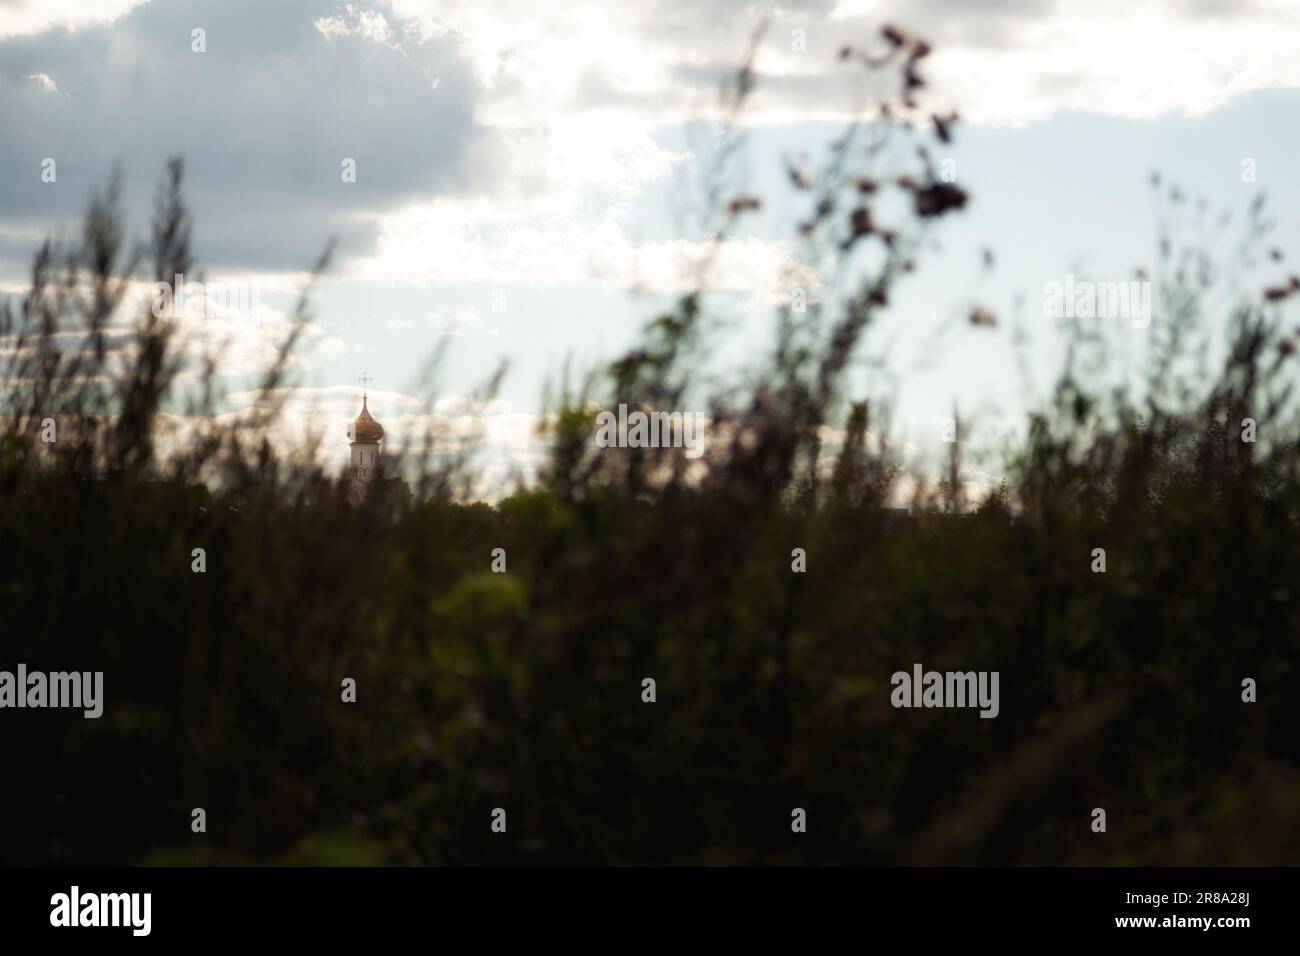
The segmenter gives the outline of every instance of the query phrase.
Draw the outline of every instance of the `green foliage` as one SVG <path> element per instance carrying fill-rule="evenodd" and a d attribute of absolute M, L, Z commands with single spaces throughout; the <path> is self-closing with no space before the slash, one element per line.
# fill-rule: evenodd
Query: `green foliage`
<path fill-rule="evenodd" d="M 963 510 L 958 448 L 943 497 L 921 489 L 908 519 L 891 514 L 900 471 L 887 442 L 871 436 L 871 402 L 847 397 L 843 374 L 934 221 L 962 204 L 940 189 L 925 153 L 877 150 L 846 134 L 821 176 L 807 177 L 811 215 L 798 229 L 808 248 L 850 257 L 874 243 L 859 291 L 842 303 L 778 315 L 778 345 L 755 385 L 713 393 L 711 449 L 693 472 L 678 449 L 595 449 L 587 395 L 672 409 L 694 388 L 708 302 L 696 293 L 650 326 L 645 342 L 557 404 L 553 454 L 539 481 L 492 506 L 451 497 L 456 463 L 426 467 L 411 506 L 378 496 L 351 507 L 340 481 L 265 441 L 271 420 L 220 426 L 212 369 L 188 409 L 204 426 L 186 446 L 164 455 L 155 437 L 161 411 L 178 396 L 170 328 L 143 315 L 116 374 L 99 341 L 133 263 L 124 261 L 113 193 L 93 206 L 82 248 L 41 251 L 23 309 L 5 314 L 4 433 L 0 437 L 0 619 L 5 664 L 105 672 L 105 717 L 92 721 L 64 711 L 5 711 L 0 753 L 9 780 L 0 828 L 0 863 L 928 863 L 1267 864 L 1297 859 L 1297 641 L 1300 634 L 1300 481 L 1290 363 L 1278 330 L 1283 302 L 1243 309 L 1225 368 L 1199 392 L 1177 389 L 1177 361 L 1161 359 L 1158 386 L 1141 399 L 1092 380 L 1073 363 L 1033 420 L 998 493 Z M 929 668 L 1001 672 L 1001 716 L 981 721 L 972 710 L 893 710 L 889 677 L 919 661 Z M 178 164 L 164 189 L 150 253 L 157 276 L 190 266 Z M 868 213 L 880 183 L 915 196 L 916 230 L 879 231 Z M 823 431 L 841 423 L 847 435 L 836 461 L 824 469 Z M 892 61 L 914 76 L 921 47 L 893 40 Z M 1239 442 L 1237 424 L 1249 412 L 1263 424 L 1260 445 Z M 268 404 L 283 380 L 291 342 L 265 379 Z M 1099 839 L 1087 826 L 1092 807 L 1107 807 L 1111 833 Z M 42 416 L 58 413 L 60 442 L 36 441 Z M 789 833 L 791 807 L 809 810 L 808 834 Z M 83 347 L 59 351 L 69 323 L 86 333 Z M 879 166 L 898 154 L 923 157 L 919 170 Z M 189 833 L 191 807 L 207 809 L 208 833 Z M 488 830 L 493 807 L 509 812 L 507 835 Z M 1241 678 L 1259 682 L 1258 703 L 1241 703 Z M 207 573 L 191 572 L 193 547 L 207 549 Z M 731 202 L 718 234 L 753 204 Z M 1107 549 L 1107 573 L 1090 571 L 1094 547 Z M 794 547 L 807 549 L 808 572 L 791 572 Z M 644 677 L 657 680 L 657 703 L 640 701 Z M 342 679 L 357 680 L 357 703 L 341 701 Z M 495 547 L 507 549 L 507 573 L 490 570 Z"/>

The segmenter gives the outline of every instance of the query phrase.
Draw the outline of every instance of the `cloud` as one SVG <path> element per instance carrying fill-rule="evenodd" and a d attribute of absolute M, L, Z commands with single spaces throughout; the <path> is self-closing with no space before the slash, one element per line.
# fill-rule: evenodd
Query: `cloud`
<path fill-rule="evenodd" d="M 860 104 L 858 72 L 836 63 L 840 47 L 876 42 L 881 25 L 892 21 L 931 40 L 936 47 L 928 68 L 938 99 L 961 110 L 968 120 L 999 125 L 1029 122 L 1068 108 L 1128 117 L 1203 114 L 1242 92 L 1300 86 L 1291 58 L 1300 24 L 1300 7 L 1291 0 L 1149 0 L 1138 5 L 1127 0 L 822 0 L 780 3 L 676 0 L 610 6 L 594 0 L 571 0 L 559 11 L 524 2 L 479 3 L 474 0 L 393 0 L 392 11 L 421 30 L 457 37 L 485 92 L 479 113 L 489 125 L 523 122 L 523 118 L 597 108 L 635 113 L 654 125 L 715 113 L 717 87 L 735 69 L 750 35 L 764 18 L 770 23 L 756 63 L 761 80 L 748 119 L 761 123 L 846 118 Z"/>
<path fill-rule="evenodd" d="M 616 288 L 668 293 L 694 289 L 702 265 L 708 261 L 707 288 L 779 295 L 796 276 L 803 285 L 815 285 L 815 280 L 798 263 L 787 245 L 744 236 L 729 240 L 717 248 L 710 242 L 679 239 L 641 243 L 630 240 L 617 213 L 602 216 L 582 215 L 581 211 L 544 213 L 502 208 L 487 199 L 443 200 L 411 206 L 384 218 L 374 255 L 356 262 L 349 273 L 353 278 L 375 282 L 402 282 L 417 286 L 478 282 L 499 285 L 521 284 L 542 286 L 596 282 Z"/>
<path fill-rule="evenodd" d="M 137 354 L 137 328 L 157 303 L 160 318 L 171 325 L 171 354 L 181 363 L 178 377 L 181 383 L 193 382 L 202 372 L 202 361 L 207 357 L 220 358 L 219 373 L 225 376 L 259 375 L 273 363 L 294 329 L 294 321 L 288 312 L 261 301 L 261 289 L 252 282 L 201 283 L 186 280 L 185 291 L 169 307 L 157 297 L 151 283 L 138 281 L 130 283 L 118 306 L 103 326 L 103 347 L 111 360 L 110 369 L 135 362 Z M 319 358 L 342 354 L 348 346 L 315 323 L 309 321 L 303 328 L 298 345 L 287 361 L 288 367 L 300 370 L 314 366 Z M 71 355 L 93 347 L 80 324 L 57 329 L 52 342 L 59 351 Z M 18 335 L 0 335 L 0 358 L 18 354 Z M 88 301 L 93 291 L 83 275 L 78 293 Z M 23 346 L 23 354 L 34 354 L 35 341 L 29 336 Z M 16 311 L 20 304 L 10 301 Z"/>
<path fill-rule="evenodd" d="M 759 21 L 772 20 L 758 57 L 760 87 L 749 119 L 757 124 L 845 118 L 860 104 L 859 73 L 835 57 L 842 45 L 873 42 L 883 21 L 894 20 L 936 42 L 928 67 L 939 99 L 977 122 L 1017 125 L 1069 108 L 1140 117 L 1205 112 L 1249 90 L 1300 85 L 1291 63 L 1300 10 L 1293 0 L 1088 0 L 787 0 L 779 5 L 749 0 L 659 0 L 614 4 L 594 0 L 542 5 L 532 0 L 394 0 L 383 2 L 204 0 L 186 4 L 117 2 L 101 4 L 0 2 L 0 288 L 15 288 L 39 237 L 54 228 L 74 236 L 88 197 L 119 160 L 136 235 L 167 156 L 185 154 L 198 258 L 218 272 L 289 276 L 311 264 L 330 234 L 341 237 L 337 266 L 346 279 L 370 283 L 530 285 L 595 284 L 670 292 L 688 288 L 713 247 L 696 237 L 640 239 L 636 212 L 649 187 L 695 163 L 696 157 L 664 146 L 663 128 L 717 114 L 717 87 L 732 73 Z M 788 246 L 741 234 L 717 251 L 709 286 L 748 294 L 756 305 L 782 298 L 795 276 L 813 285 Z M 213 328 L 251 339 L 236 351 L 240 367 L 258 357 L 280 329 L 268 320 Z M 321 332 L 310 341 L 313 356 L 338 356 L 353 346 Z M 474 327 L 472 318 L 441 315 L 430 320 L 453 332 Z M 40 181 L 43 158 L 57 159 L 57 182 Z M 191 52 L 191 32 L 206 30 L 207 53 Z M 357 182 L 341 182 L 341 163 L 357 163 Z M 423 319 L 394 315 L 394 327 Z"/>
<path fill-rule="evenodd" d="M 376 10 L 358 9 L 355 4 L 349 3 L 338 12 L 328 16 L 322 16 L 314 21 L 314 27 L 328 38 L 359 36 L 371 41 L 391 47 L 395 45 L 396 35 L 393 28 L 384 14 Z"/>
<path fill-rule="evenodd" d="M 1257 90 L 1300 87 L 1300 80 L 1291 61 L 1300 24 L 1300 5 L 1264 0 L 1228 5 L 1200 0 L 1153 0 L 1140 4 L 1106 0 L 1083 3 L 1003 5 L 1005 12 L 992 28 L 979 29 L 977 7 L 934 14 L 936 51 L 930 72 L 940 93 L 956 102 L 969 119 L 983 123 L 1017 125 L 1071 109 L 1137 119 L 1203 115 L 1237 96 Z M 949 6 L 929 0 L 920 9 Z"/>
<path fill-rule="evenodd" d="M 472 309 L 460 308 L 438 307 L 428 314 L 427 318 L 428 322 L 433 328 L 441 330 L 447 335 L 457 336 L 474 327 L 479 326 L 482 322 L 482 316 Z"/>
<path fill-rule="evenodd" d="M 450 39 L 431 39 L 410 51 L 375 43 L 371 35 L 325 35 L 313 23 L 338 9 L 331 2 L 257 3 L 240 0 L 205 0 L 186 4 L 152 3 L 137 7 L 112 23 L 0 39 L 0 116 L 6 133 L 0 148 L 0 217 L 9 229 L 76 223 L 92 190 L 104 186 L 116 161 L 123 172 L 126 207 L 133 211 L 148 210 L 167 157 L 178 154 L 187 158 L 187 197 L 195 213 L 197 253 L 207 265 L 279 269 L 304 268 L 313 262 L 331 235 L 338 235 L 341 257 L 365 252 L 377 233 L 377 217 L 411 199 L 465 188 L 475 176 L 463 163 L 479 131 L 473 117 L 476 88 L 469 68 Z M 46 156 L 57 161 L 57 181 L 42 182 L 41 163 Z M 191 32 L 206 30 L 206 52 L 192 52 Z M 343 182 L 343 163 L 355 160 L 356 182 Z M 48 96 L 56 81 L 59 99 Z"/>
<path fill-rule="evenodd" d="M 55 28 L 76 29 L 92 24 L 101 24 L 115 21 L 145 0 L 95 0 L 94 4 L 81 0 L 4 0 L 0 5 L 0 38 L 44 32 Z"/>
<path fill-rule="evenodd" d="M 28 75 L 28 79 L 36 83 L 44 92 L 57 93 L 58 89 L 57 84 L 47 73 L 34 73 Z"/>

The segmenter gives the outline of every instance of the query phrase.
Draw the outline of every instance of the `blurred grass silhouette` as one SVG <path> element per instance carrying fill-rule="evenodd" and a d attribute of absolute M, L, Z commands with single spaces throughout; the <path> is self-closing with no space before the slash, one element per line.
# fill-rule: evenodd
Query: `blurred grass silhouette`
<path fill-rule="evenodd" d="M 281 409 L 290 355 L 310 312 L 306 295 L 252 419 L 220 420 L 219 361 L 207 361 L 187 386 L 172 323 L 143 310 L 123 343 L 114 320 L 142 267 L 157 281 L 194 273 L 179 161 L 169 166 L 148 244 L 129 254 L 114 186 L 92 203 L 82 242 L 37 254 L 29 296 L 3 314 L 3 434 L 0 438 L 0 666 L 104 671 L 105 715 L 6 710 L 0 754 L 8 775 L 0 863 L 445 863 L 1294 864 L 1300 857 L 1297 643 L 1300 639 L 1300 477 L 1293 345 L 1280 326 L 1292 287 L 1242 296 L 1225 365 L 1207 379 L 1184 363 L 1214 277 L 1175 234 L 1163 238 L 1151 372 L 1139 396 L 1105 379 L 1109 341 L 1095 329 L 1074 328 L 1068 364 L 1007 463 L 1007 484 L 984 501 L 968 501 L 956 442 L 944 481 L 917 490 L 909 520 L 892 516 L 901 466 L 871 425 L 880 402 L 847 394 L 845 373 L 935 224 L 965 203 L 965 193 L 938 177 L 930 147 L 951 137 L 955 117 L 926 118 L 918 103 L 925 43 L 889 30 L 879 51 L 844 50 L 843 59 L 901 82 L 836 144 L 821 168 L 790 170 L 810 214 L 795 225 L 804 263 L 855 277 L 844 300 L 778 310 L 776 347 L 760 377 L 711 395 L 709 452 L 694 464 L 673 448 L 596 448 L 593 409 L 619 404 L 678 410 L 699 385 L 701 345 L 712 335 L 705 278 L 604 373 L 555 390 L 549 462 L 537 480 L 493 506 L 465 500 L 470 458 L 432 447 L 388 468 L 419 476 L 410 505 L 379 493 L 352 507 L 343 482 L 306 453 L 274 448 L 267 435 Z M 890 674 L 919 660 L 929 668 L 1001 672 L 1001 715 L 890 708 Z M 755 74 L 750 62 L 736 75 L 708 221 L 718 249 L 762 198 L 727 194 L 725 183 Z M 180 443 L 160 444 L 162 421 L 176 413 L 196 424 Z M 1269 230 L 1255 206 L 1241 255 L 1255 255 Z M 910 214 L 886 228 L 876 205 L 903 197 Z M 822 467 L 824 439 L 838 425 L 845 435 L 832 469 Z M 509 811 L 508 836 L 489 832 L 492 807 Z M 808 809 L 808 834 L 789 832 L 794 806 Z M 1090 832 L 1091 808 L 1107 809 L 1109 833 Z M 208 832 L 189 833 L 192 807 L 206 808 Z M 357 679 L 358 703 L 340 702 L 342 678 Z M 807 549 L 808 573 L 791 573 L 791 549 Z M 656 678 L 658 703 L 641 703 L 642 678 Z M 57 419 L 58 443 L 39 442 L 44 418 Z M 507 549 L 508 574 L 489 571 L 495 547 Z M 1242 678 L 1258 681 L 1258 703 L 1241 702 Z M 191 573 L 193 547 L 207 549 L 207 573 Z M 1094 547 L 1107 549 L 1108 573 L 1091 573 Z M 1246 417 L 1259 421 L 1258 443 L 1239 440 Z"/>

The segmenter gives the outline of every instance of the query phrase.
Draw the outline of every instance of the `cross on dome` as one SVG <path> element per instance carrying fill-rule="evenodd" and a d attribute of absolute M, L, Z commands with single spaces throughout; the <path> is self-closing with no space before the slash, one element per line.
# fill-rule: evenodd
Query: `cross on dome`
<path fill-rule="evenodd" d="M 372 379 L 365 373 L 357 379 L 363 384 L 363 407 L 360 413 L 348 430 L 348 437 L 354 443 L 377 443 L 383 440 L 384 430 L 368 411 L 368 398 L 365 388 Z"/>

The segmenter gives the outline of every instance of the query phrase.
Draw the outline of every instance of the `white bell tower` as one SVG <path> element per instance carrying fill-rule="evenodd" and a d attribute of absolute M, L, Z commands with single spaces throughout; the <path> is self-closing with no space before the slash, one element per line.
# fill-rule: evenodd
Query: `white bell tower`
<path fill-rule="evenodd" d="M 348 471 L 349 485 L 349 495 L 355 500 L 363 496 L 369 484 L 376 474 L 380 459 L 380 446 L 384 436 L 384 429 L 368 412 L 368 397 L 364 389 L 370 379 L 363 375 L 363 407 L 357 418 L 347 429 L 351 453 L 350 466 Z"/>

